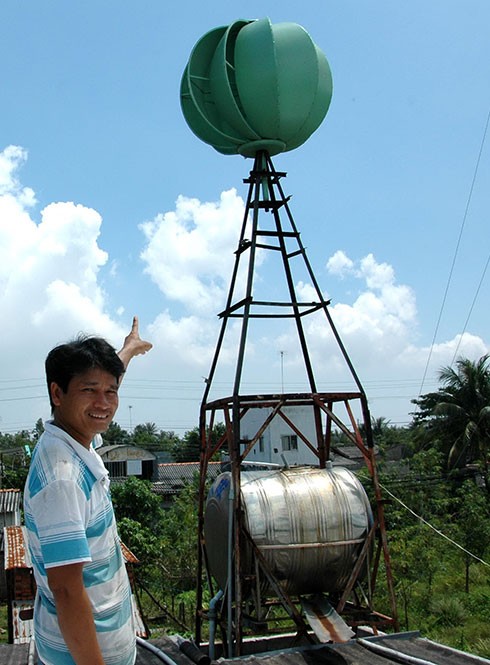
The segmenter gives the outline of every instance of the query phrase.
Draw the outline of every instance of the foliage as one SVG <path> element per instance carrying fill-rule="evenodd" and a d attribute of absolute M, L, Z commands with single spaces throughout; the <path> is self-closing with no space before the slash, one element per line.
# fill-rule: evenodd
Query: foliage
<path fill-rule="evenodd" d="M 122 429 L 116 422 L 112 422 L 107 431 L 101 435 L 106 445 L 135 445 L 153 452 L 162 450 L 171 451 L 174 444 L 180 442 L 180 438 L 172 431 L 159 431 L 155 423 L 149 422 L 136 425 L 131 432 Z"/>
<path fill-rule="evenodd" d="M 451 596 L 447 597 L 442 597 L 438 598 L 431 604 L 430 611 L 436 618 L 434 623 L 444 626 L 453 627 L 463 625 L 465 620 L 466 612 L 464 605 L 459 599 Z"/>
<path fill-rule="evenodd" d="M 476 654 L 484 658 L 490 659 L 490 637 L 485 639 L 477 639 L 474 649 Z"/>
<path fill-rule="evenodd" d="M 152 493 L 150 483 L 134 478 L 130 478 L 124 482 L 114 485 L 112 490 L 113 500 L 121 538 L 140 561 L 136 573 L 139 583 L 150 592 L 154 600 L 159 603 L 159 607 L 173 606 L 175 602 L 185 604 L 187 616 L 192 616 L 189 598 L 189 594 L 194 598 L 197 566 L 197 511 L 198 481 L 197 477 L 192 483 L 187 484 L 168 509 L 163 510 L 159 496 Z"/>
<path fill-rule="evenodd" d="M 197 427 L 185 433 L 182 441 L 176 442 L 172 450 L 173 459 L 177 462 L 185 462 L 198 461 L 200 457 L 200 434 L 199 427 Z"/>
<path fill-rule="evenodd" d="M 410 459 L 410 472 L 403 477 L 381 475 L 380 481 L 396 497 L 386 507 L 388 535 L 398 607 L 402 628 L 406 630 L 419 630 L 429 638 L 457 648 L 484 655 L 486 640 L 490 638 L 488 615 L 490 605 L 488 591 L 490 580 L 490 563 L 482 563 L 460 549 L 457 544 L 487 562 L 490 558 L 490 541 L 486 536 L 488 525 L 489 498 L 486 490 L 470 480 L 463 483 L 448 476 L 440 465 L 442 454 L 434 450 L 423 450 Z"/>
<path fill-rule="evenodd" d="M 14 434 L 6 433 L 4 434 L 0 433 L 0 487 L 4 489 L 23 489 L 30 461 L 31 454 L 36 442 L 43 430 L 42 420 L 38 420 L 32 432 L 24 430 Z"/>
<path fill-rule="evenodd" d="M 102 438 L 104 442 L 104 445 L 126 445 L 131 442 L 130 435 L 127 431 L 123 430 L 114 420 L 109 426 L 107 430 L 102 434 Z"/>
<path fill-rule="evenodd" d="M 378 468 L 385 504 L 386 520 L 398 608 L 403 630 L 419 630 L 429 638 L 488 658 L 490 649 L 490 566 L 467 555 L 440 535 L 440 531 L 484 561 L 490 562 L 490 496 L 483 486 L 450 472 L 447 464 L 449 447 L 441 442 L 440 435 L 429 437 L 431 417 L 426 413 L 427 419 L 420 419 L 408 428 L 396 428 L 383 418 L 372 421 L 375 444 L 380 453 Z M 141 561 L 135 572 L 138 580 L 149 593 L 142 592 L 146 617 L 170 631 L 186 632 L 181 622 L 191 627 L 196 584 L 197 554 L 197 480 L 187 485 L 170 506 L 164 509 L 160 498 L 153 493 L 149 482 L 130 478 L 123 483 L 112 483 L 111 488 L 121 538 Z M 138 440 L 143 447 L 155 446 L 154 450 L 171 450 L 177 459 L 199 443 L 199 429 L 195 428 L 180 438 L 172 432 L 164 432 L 147 423 L 127 432 L 114 424 L 106 442 L 135 444 Z M 30 432 L 21 432 L 16 435 L 0 435 L 0 451 L 7 460 L 7 449 L 22 447 L 26 442 L 32 449 L 42 430 L 42 421 Z M 20 456 L 10 459 L 4 470 L 4 483 L 8 472 L 19 473 L 27 470 L 27 461 Z M 390 613 L 389 599 L 380 595 L 378 611 Z M 219 424 L 212 434 L 217 443 L 225 428 Z M 383 582 L 380 572 L 377 586 L 381 593 Z M 402 463 L 394 455 L 395 450 L 403 455 Z"/>
<path fill-rule="evenodd" d="M 198 481 L 197 476 L 192 483 L 188 483 L 174 501 L 171 506 L 165 513 L 163 524 L 162 553 L 166 577 L 166 582 L 173 592 L 177 591 L 182 592 L 194 589 L 196 582 L 197 558 L 197 523 Z"/>
<path fill-rule="evenodd" d="M 130 433 L 122 428 L 114 421 L 102 436 L 105 445 L 135 445 L 152 452 L 166 452 L 170 458 L 177 462 L 183 462 L 198 461 L 200 456 L 200 432 L 198 426 L 184 433 L 182 439 L 172 430 L 159 430 L 155 424 L 150 422 L 136 425 Z M 211 435 L 211 441 L 215 444 L 225 431 L 223 423 L 218 423 L 213 428 Z"/>
<path fill-rule="evenodd" d="M 118 529 L 121 540 L 135 555 L 139 561 L 137 568 L 137 574 L 140 581 L 145 584 L 152 584 L 154 566 L 160 554 L 160 540 L 152 528 L 142 525 L 139 521 L 126 517 L 122 517 L 118 522 Z"/>
<path fill-rule="evenodd" d="M 135 477 L 129 477 L 123 482 L 111 485 L 111 491 L 113 504 L 116 517 L 119 520 L 124 517 L 136 522 L 149 529 L 158 531 L 161 525 L 163 516 L 163 509 L 161 506 L 160 498 L 152 492 L 150 482 L 145 480 L 141 480 Z"/>
<path fill-rule="evenodd" d="M 197 427 L 185 433 L 182 441 L 177 443 L 173 448 L 172 452 L 174 460 L 178 462 L 185 462 L 198 461 L 200 458 L 201 440 L 200 429 L 201 428 Z M 212 428 L 210 439 L 212 445 L 217 445 L 219 441 L 225 432 L 225 427 L 223 423 L 218 423 Z"/>
<path fill-rule="evenodd" d="M 439 378 L 442 385 L 438 391 L 425 394 L 413 401 L 419 409 L 414 418 L 415 423 L 421 426 L 419 430 L 419 444 L 436 446 L 443 451 L 446 457 L 448 469 L 458 469 L 472 463 L 478 463 L 481 467 L 488 490 L 490 491 L 488 472 L 490 445 L 490 355 L 484 355 L 479 360 L 474 362 L 464 358 L 457 359 L 456 368 L 448 367 L 442 368 L 439 373 Z"/>
<path fill-rule="evenodd" d="M 468 552 L 481 559 L 490 547 L 490 502 L 488 496 L 482 493 L 475 483 L 467 480 L 462 485 L 456 492 L 456 505 L 457 511 L 455 515 L 456 521 L 455 531 L 459 542 L 467 551 L 462 553 L 466 571 L 465 582 L 465 591 L 469 594 L 470 574 L 470 566 L 475 560 Z"/>
<path fill-rule="evenodd" d="M 136 445 L 151 451 L 166 451 L 170 453 L 176 443 L 180 441 L 179 437 L 172 431 L 159 431 L 154 423 L 145 423 L 134 428 L 132 436 L 132 442 Z"/>

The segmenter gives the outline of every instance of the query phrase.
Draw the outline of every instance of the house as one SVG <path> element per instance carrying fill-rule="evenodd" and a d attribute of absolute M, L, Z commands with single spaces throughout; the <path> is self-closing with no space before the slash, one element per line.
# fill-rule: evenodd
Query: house
<path fill-rule="evenodd" d="M 157 469 L 156 481 L 152 483 L 152 491 L 161 496 L 163 501 L 164 505 L 169 505 L 178 493 L 188 484 L 193 482 L 200 474 L 200 462 L 187 462 L 181 463 L 173 462 L 171 463 L 162 463 L 158 464 Z M 210 462 L 207 471 L 207 478 L 211 483 L 223 470 L 221 462 Z"/>
<path fill-rule="evenodd" d="M 315 454 L 304 442 L 298 431 L 315 447 L 316 441 L 315 423 L 313 412 L 313 406 L 309 405 L 283 407 L 281 411 L 286 418 L 276 415 L 264 430 L 247 455 L 247 462 L 255 464 L 265 463 L 279 466 L 318 465 L 318 458 Z M 257 409 L 251 409 L 242 417 L 240 425 L 241 439 L 240 443 L 242 452 L 246 450 L 272 412 L 272 407 Z M 352 470 L 356 470 L 363 467 L 365 462 L 362 453 L 355 445 L 338 446 L 331 444 L 330 456 L 333 464 L 343 466 Z"/>
<path fill-rule="evenodd" d="M 119 479 L 134 476 L 143 480 L 152 480 L 156 472 L 156 458 L 154 454 L 137 446 L 131 445 L 109 445 L 98 448 L 97 452 L 101 457 L 108 471 L 111 479 Z"/>
<path fill-rule="evenodd" d="M 5 550 L 4 545 L 4 527 L 9 526 L 19 526 L 21 523 L 21 509 L 22 495 L 20 489 L 4 489 L 0 491 L 0 556 L 3 560 Z M 6 600 L 7 596 L 6 575 L 3 567 L 0 571 L 0 600 Z"/>
<path fill-rule="evenodd" d="M 156 481 L 152 485 L 152 489 L 156 493 L 168 498 L 176 495 L 188 484 L 193 482 L 200 475 L 200 462 L 181 462 L 159 463 L 157 469 Z M 221 462 L 209 462 L 207 470 L 207 476 L 208 480 L 212 481 L 223 471 Z"/>
<path fill-rule="evenodd" d="M 8 641 L 12 644 L 24 644 L 29 642 L 33 634 L 33 624 L 32 620 L 36 587 L 31 560 L 28 547 L 28 533 L 24 526 L 16 525 L 3 528 L 3 537 L 5 546 L 4 567 L 6 576 L 8 625 Z M 133 568 L 138 562 L 138 558 L 121 542 L 121 547 L 126 566 L 133 591 L 132 602 L 136 634 L 141 637 L 147 637 L 147 632 L 134 596 L 134 579 Z"/>

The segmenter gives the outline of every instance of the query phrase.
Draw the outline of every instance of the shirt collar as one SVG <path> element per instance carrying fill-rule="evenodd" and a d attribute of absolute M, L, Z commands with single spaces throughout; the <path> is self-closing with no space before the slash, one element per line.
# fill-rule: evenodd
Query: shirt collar
<path fill-rule="evenodd" d="M 92 446 L 88 449 L 59 427 L 55 425 L 53 420 L 49 420 L 45 422 L 45 431 L 50 434 L 62 440 L 71 447 L 75 453 L 86 465 L 97 480 L 107 479 L 104 482 L 108 481 L 108 471 L 105 467 L 103 462 L 100 456 Z"/>

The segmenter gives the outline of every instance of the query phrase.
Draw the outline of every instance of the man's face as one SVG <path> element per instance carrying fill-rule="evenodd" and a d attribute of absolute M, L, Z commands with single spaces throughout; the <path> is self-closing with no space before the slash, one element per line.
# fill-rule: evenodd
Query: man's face
<path fill-rule="evenodd" d="M 88 448 L 95 434 L 106 431 L 113 418 L 118 406 L 118 383 L 115 377 L 100 368 L 93 368 L 72 378 L 70 382 L 66 394 L 54 381 L 50 387 L 54 408 L 54 422 L 84 446 Z"/>

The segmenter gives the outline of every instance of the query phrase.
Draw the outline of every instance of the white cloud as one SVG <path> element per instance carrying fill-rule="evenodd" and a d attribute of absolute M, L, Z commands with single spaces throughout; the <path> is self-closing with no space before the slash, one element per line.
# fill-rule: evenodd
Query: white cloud
<path fill-rule="evenodd" d="M 34 193 L 19 182 L 18 172 L 28 155 L 23 149 L 11 146 L 0 153 L 0 305 L 2 313 L 3 379 L 23 379 L 34 376 L 42 380 L 42 362 L 49 347 L 82 331 L 101 334 L 117 346 L 127 331 L 118 320 L 127 309 L 124 301 L 115 312 L 110 312 L 106 290 L 127 269 L 123 256 L 116 259 L 98 245 L 103 221 L 97 210 L 71 202 L 50 203 L 37 215 Z M 138 363 L 135 371 L 148 381 L 192 382 L 198 395 L 191 406 L 184 404 L 181 418 L 197 422 L 197 405 L 202 389 L 202 378 L 208 374 L 221 326 L 216 314 L 223 309 L 229 287 L 244 211 L 244 204 L 234 189 L 222 193 L 219 201 L 206 203 L 179 195 L 175 208 L 141 224 L 144 274 L 135 276 L 138 290 L 150 278 L 159 287 L 164 299 L 161 311 L 142 333 L 154 342 L 154 350 Z M 351 280 L 354 294 L 328 308 L 349 355 L 363 383 L 370 385 L 381 378 L 401 384 L 410 380 L 412 393 L 403 402 L 404 413 L 425 367 L 429 351 L 416 343 L 419 335 L 415 294 L 408 285 L 397 283 L 394 267 L 369 254 L 356 262 L 340 249 L 325 262 L 330 275 Z M 254 320 L 249 326 L 243 376 L 247 393 L 269 386 L 280 388 L 279 362 L 283 362 L 285 387 L 295 390 L 304 377 L 297 335 L 292 320 Z M 342 389 L 346 366 L 337 352 L 338 348 L 324 316 L 313 315 L 302 318 L 316 375 L 327 382 L 330 389 Z M 469 334 L 436 344 L 432 351 L 431 372 L 451 362 L 455 352 L 475 358 L 489 350 L 481 338 Z M 228 326 L 220 358 L 218 398 L 231 394 L 242 320 L 235 319 Z M 262 253 L 257 254 L 254 298 L 276 300 L 288 290 L 280 287 L 281 268 Z M 22 427 L 31 426 L 41 414 L 45 418 L 47 402 L 15 402 L 2 390 L 0 394 L 0 430 L 17 408 Z M 173 387 L 170 399 L 145 400 L 141 390 L 132 395 L 142 422 L 172 420 L 178 391 Z M 296 289 L 299 301 L 316 302 L 316 292 L 308 279 L 296 277 Z M 373 389 L 376 413 L 392 418 L 390 396 L 379 398 Z M 248 252 L 244 253 L 234 301 L 242 295 Z M 101 268 L 107 281 L 102 288 Z M 335 292 L 335 283 L 328 286 Z"/>
<path fill-rule="evenodd" d="M 0 196 L 13 196 L 23 207 L 32 206 L 36 203 L 35 196 L 33 190 L 27 187 L 21 187 L 16 175 L 17 170 L 27 158 L 27 151 L 18 146 L 10 145 L 0 153 Z"/>
<path fill-rule="evenodd" d="M 342 278 L 347 274 L 351 273 L 353 269 L 354 265 L 352 260 L 341 250 L 337 250 L 328 260 L 326 266 L 327 270 L 330 274 L 335 275 Z"/>
<path fill-rule="evenodd" d="M 361 362 L 369 366 L 373 362 L 379 362 L 379 358 L 383 358 L 383 364 L 397 357 L 417 334 L 417 316 L 415 295 L 408 285 L 397 285 L 393 267 L 386 263 L 378 263 L 372 254 L 367 255 L 357 264 L 343 252 L 339 250 L 326 262 L 330 272 L 343 276 L 348 273 L 360 283 L 357 296 L 352 304 L 337 303 L 330 308 L 332 318 L 346 345 Z"/>
<path fill-rule="evenodd" d="M 18 178 L 18 171 L 27 157 L 26 151 L 13 145 L 0 152 L 0 305 L 2 313 L 2 342 L 7 352 L 3 356 L 2 375 L 4 379 L 20 379 L 27 376 L 41 376 L 45 354 L 52 345 L 81 331 L 94 332 L 107 336 L 114 343 L 120 342 L 124 331 L 105 313 L 105 295 L 99 283 L 99 269 L 107 262 L 108 254 L 97 245 L 102 221 L 101 216 L 95 210 L 69 202 L 49 204 L 40 213 L 40 222 L 35 221 L 28 209 L 35 203 L 34 192 L 22 186 Z M 3 423 L 14 407 L 13 403 L 7 402 L 0 415 Z"/>
<path fill-rule="evenodd" d="M 233 251 L 237 245 L 244 212 L 244 202 L 232 188 L 222 194 L 218 203 L 202 203 L 196 199 L 178 196 L 175 210 L 156 217 L 153 221 L 144 223 L 140 227 L 147 240 L 147 245 L 141 256 L 146 263 L 146 271 L 168 299 L 182 303 L 190 311 L 202 314 L 212 314 L 223 307 L 234 260 Z"/>
<path fill-rule="evenodd" d="M 169 359 L 173 364 L 178 357 L 178 363 L 197 367 L 196 371 L 202 374 L 208 371 L 212 352 L 216 343 L 216 326 L 197 316 L 184 316 L 179 319 L 173 318 L 167 310 L 158 315 L 158 316 L 150 327 L 150 335 L 155 346 L 171 351 L 173 357 Z"/>

